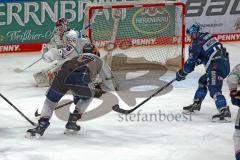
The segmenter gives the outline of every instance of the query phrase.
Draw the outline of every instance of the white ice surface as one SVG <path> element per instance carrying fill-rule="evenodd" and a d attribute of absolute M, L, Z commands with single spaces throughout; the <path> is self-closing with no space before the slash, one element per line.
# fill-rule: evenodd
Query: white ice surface
<path fill-rule="evenodd" d="M 160 122 L 128 121 L 122 122 L 118 114 L 113 112 L 91 121 L 81 122 L 82 129 L 80 133 L 76 135 L 63 135 L 65 122 L 61 121 L 54 116 L 49 127 L 42 138 L 38 140 L 31 140 L 24 138 L 27 129 L 32 127 L 14 110 L 4 100 L 0 98 L 0 160 L 100 160 L 183 160 L 234 160 L 234 154 L 233 142 L 234 122 L 236 116 L 237 108 L 230 104 L 226 83 L 224 82 L 223 92 L 226 96 L 231 107 L 233 119 L 233 123 L 220 124 L 211 122 L 211 116 L 217 112 L 213 101 L 208 95 L 203 103 L 201 112 L 197 115 L 192 115 L 192 121 L 179 122 L 175 121 L 171 122 L 165 121 Z M 0 92 L 13 102 L 21 111 L 34 120 L 33 113 L 37 108 L 42 106 L 47 88 L 35 88 L 32 74 L 44 67 L 44 63 L 37 64 L 26 72 L 18 74 L 12 71 L 18 67 L 23 68 L 39 58 L 39 54 L 33 53 L 31 54 L 4 54 L 0 55 Z M 180 114 L 183 106 L 187 105 L 192 103 L 192 99 L 196 88 L 198 79 L 204 72 L 203 67 L 198 67 L 195 72 L 189 75 L 185 81 L 173 83 L 174 88 L 170 93 L 154 98 L 141 107 L 141 113 L 158 113 L 159 108 L 164 114 Z M 239 54 L 240 43 L 226 43 L 225 45 L 230 53 L 231 63 L 232 67 L 239 63 Z M 166 73 L 161 79 L 169 82 L 175 76 L 171 73 Z M 137 103 L 141 102 L 144 98 L 138 98 Z"/>

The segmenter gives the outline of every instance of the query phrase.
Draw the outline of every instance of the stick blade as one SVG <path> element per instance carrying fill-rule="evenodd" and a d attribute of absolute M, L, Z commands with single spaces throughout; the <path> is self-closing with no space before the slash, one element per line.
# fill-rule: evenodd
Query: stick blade
<path fill-rule="evenodd" d="M 117 112 L 122 114 L 126 114 L 126 115 L 132 112 L 132 110 L 127 110 L 120 108 L 121 107 L 117 104 L 113 106 L 112 109 Z"/>
<path fill-rule="evenodd" d="M 15 68 L 14 71 L 14 72 L 19 73 L 23 72 L 23 70 L 19 68 Z"/>
<path fill-rule="evenodd" d="M 37 109 L 34 114 L 35 117 L 37 118 L 41 116 L 41 115 L 42 114 L 38 113 L 38 109 Z"/>

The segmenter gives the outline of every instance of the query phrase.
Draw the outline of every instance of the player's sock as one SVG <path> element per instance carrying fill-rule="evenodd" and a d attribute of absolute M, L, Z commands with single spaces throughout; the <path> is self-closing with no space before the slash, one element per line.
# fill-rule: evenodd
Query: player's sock
<path fill-rule="evenodd" d="M 39 123 L 37 127 L 32 129 L 28 129 L 27 132 L 27 133 L 26 137 L 29 138 L 33 137 L 38 138 L 43 135 L 48 126 L 50 125 L 49 120 L 48 118 L 41 118 L 39 121 Z"/>
<path fill-rule="evenodd" d="M 213 115 L 212 119 L 214 123 L 215 122 L 231 122 L 231 113 L 228 105 L 227 107 L 225 107 L 221 108 L 218 114 Z"/>
<path fill-rule="evenodd" d="M 194 103 L 188 106 L 184 107 L 183 108 L 183 113 L 187 114 L 199 112 L 201 108 L 201 103 L 199 102 L 194 102 Z"/>
<path fill-rule="evenodd" d="M 75 110 L 72 114 L 71 112 L 67 123 L 65 127 L 66 127 L 66 129 L 65 133 L 77 131 L 78 131 L 82 128 L 76 123 L 77 121 L 77 120 L 81 119 L 81 114 L 80 114 L 76 111 Z"/>

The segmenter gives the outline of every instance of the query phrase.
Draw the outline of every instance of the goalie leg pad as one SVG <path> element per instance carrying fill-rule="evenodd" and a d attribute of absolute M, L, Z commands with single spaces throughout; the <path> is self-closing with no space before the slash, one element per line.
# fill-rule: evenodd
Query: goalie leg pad
<path fill-rule="evenodd" d="M 47 78 L 47 73 L 43 71 L 37 73 L 36 72 L 33 76 L 36 83 L 36 86 L 39 87 L 48 87 L 49 85 L 48 76 Z"/>
<path fill-rule="evenodd" d="M 34 74 L 33 76 L 35 80 L 37 88 L 38 87 L 46 87 L 50 86 L 51 83 L 52 85 L 53 80 L 55 77 L 59 69 L 59 66 L 56 64 L 55 64 L 51 66 L 50 67 L 39 72 Z"/>

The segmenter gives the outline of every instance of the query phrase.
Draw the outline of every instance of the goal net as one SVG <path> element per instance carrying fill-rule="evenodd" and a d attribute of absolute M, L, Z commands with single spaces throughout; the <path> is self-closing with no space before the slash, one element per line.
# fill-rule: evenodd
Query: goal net
<path fill-rule="evenodd" d="M 184 23 L 185 19 L 185 7 L 183 3 L 179 2 L 148 2 L 134 1 L 136 2 L 94 3 L 86 5 L 86 13 L 88 18 L 88 22 L 91 26 L 88 32 L 88 36 L 92 41 L 100 50 L 101 54 L 106 55 L 106 60 L 110 65 L 112 70 L 125 70 L 148 69 L 157 69 L 164 68 L 176 70 L 184 64 L 184 47 L 185 27 Z"/>

